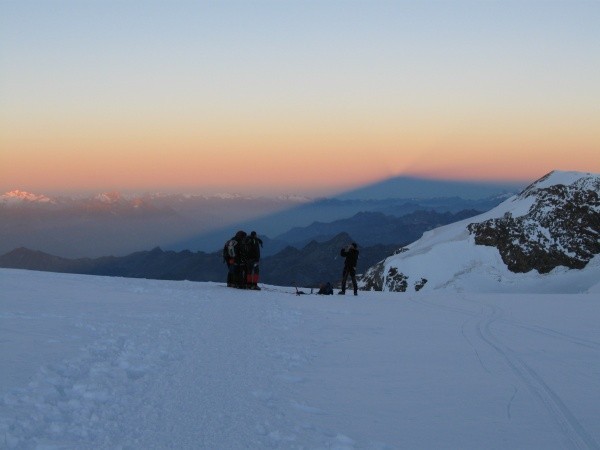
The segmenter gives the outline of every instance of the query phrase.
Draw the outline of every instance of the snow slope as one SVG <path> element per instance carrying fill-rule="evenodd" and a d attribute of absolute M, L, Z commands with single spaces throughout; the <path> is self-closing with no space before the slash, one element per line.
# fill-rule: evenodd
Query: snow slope
<path fill-rule="evenodd" d="M 597 204 L 600 193 L 600 175 L 587 173 L 554 171 L 529 186 L 521 193 L 508 199 L 495 208 L 481 215 L 432 230 L 397 254 L 370 269 L 362 283 L 368 289 L 375 283 L 383 290 L 414 291 L 421 288 L 421 280 L 427 280 L 421 290 L 452 290 L 460 292 L 581 293 L 594 290 L 600 279 L 600 255 L 593 256 L 583 270 L 572 270 L 560 265 L 548 273 L 540 273 L 534 269 L 524 274 L 510 271 L 496 247 L 476 244 L 476 238 L 469 230 L 469 224 L 482 224 L 487 221 L 505 217 L 509 227 L 521 219 L 525 222 L 526 234 L 515 235 L 516 242 L 510 243 L 519 252 L 521 246 L 525 251 L 524 256 L 533 259 L 539 256 L 527 251 L 533 244 L 548 252 L 557 251 L 571 256 L 572 250 L 561 247 L 566 241 L 572 246 L 583 246 L 576 231 L 568 230 L 572 204 L 570 198 L 561 192 L 548 200 L 547 189 L 561 185 L 566 187 L 568 194 L 577 198 L 581 192 L 594 192 Z M 557 222 L 561 212 L 564 226 L 557 230 L 551 230 L 542 224 L 543 220 Z M 591 243 L 598 247 L 600 240 L 599 230 L 586 228 L 584 232 L 592 234 Z M 595 214 L 595 227 L 600 209 L 596 203 L 589 208 L 591 214 Z M 580 210 L 588 205 L 576 205 Z"/>
<path fill-rule="evenodd" d="M 268 287 L 260 292 L 238 291 L 213 283 L 172 282 L 59 274 L 2 269 L 0 275 L 0 448 L 41 449 L 153 448 L 204 449 L 278 448 L 381 449 L 411 448 L 488 449 L 540 449 L 599 448 L 600 438 L 600 300 L 597 294 L 517 295 L 434 292 L 401 295 L 387 292 L 361 292 L 359 296 L 295 296 L 289 288 Z"/>

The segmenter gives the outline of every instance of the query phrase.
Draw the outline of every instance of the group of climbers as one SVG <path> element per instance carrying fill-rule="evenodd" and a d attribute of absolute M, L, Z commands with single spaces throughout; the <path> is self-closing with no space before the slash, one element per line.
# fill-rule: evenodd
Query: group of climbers
<path fill-rule="evenodd" d="M 250 235 L 240 229 L 230 240 L 225 243 L 223 250 L 223 258 L 228 267 L 227 286 L 243 289 L 261 290 L 258 285 L 259 275 L 260 250 L 263 244 L 262 240 L 258 237 L 256 232 L 252 231 Z"/>
<path fill-rule="evenodd" d="M 250 235 L 241 230 L 225 243 L 223 250 L 223 259 L 228 268 L 227 281 L 227 286 L 242 289 L 262 290 L 258 285 L 259 277 L 259 264 L 263 242 L 253 230 Z M 342 277 L 341 290 L 337 293 L 344 296 L 348 277 L 351 279 L 354 295 L 358 294 L 358 289 L 356 277 L 356 269 L 359 253 L 357 244 L 353 243 L 341 249 L 340 255 L 345 258 L 344 267 Z M 323 295 L 333 295 L 333 289 L 330 283 L 321 284 L 318 294 Z"/>

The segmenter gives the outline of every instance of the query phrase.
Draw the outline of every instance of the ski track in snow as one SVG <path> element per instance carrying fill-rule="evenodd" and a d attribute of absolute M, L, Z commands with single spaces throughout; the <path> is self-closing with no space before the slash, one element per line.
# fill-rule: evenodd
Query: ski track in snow
<path fill-rule="evenodd" d="M 496 351 L 506 362 L 509 367 L 524 385 L 535 395 L 558 424 L 576 449 L 599 448 L 597 444 L 567 407 L 561 399 L 538 373 L 513 351 L 501 342 L 491 330 L 491 325 L 501 316 L 501 310 L 493 305 L 486 309 L 490 312 L 482 314 L 477 324 L 477 332 L 479 337 Z"/>
<path fill-rule="evenodd" d="M 582 418 L 581 411 L 549 375 L 557 363 L 544 366 L 546 349 L 554 344 L 581 352 L 585 361 L 598 361 L 600 346 L 593 334 L 579 335 L 571 330 L 513 317 L 515 311 L 503 303 L 510 297 L 461 294 L 414 295 L 365 293 L 357 298 L 295 296 L 290 288 L 269 287 L 262 292 L 236 291 L 214 283 L 164 282 L 48 274 L 36 275 L 29 287 L 29 272 L 0 272 L 1 285 L 20 299 L 0 311 L 0 329 L 8 344 L 44 325 L 34 337 L 44 349 L 56 345 L 66 353 L 44 362 L 16 387 L 0 394 L 0 448 L 37 449 L 205 449 L 271 448 L 302 449 L 489 448 L 599 448 L 593 418 L 597 411 Z M 524 348 L 515 344 L 526 335 Z M 530 426 L 544 431 L 531 434 Z"/>
<path fill-rule="evenodd" d="M 430 308 L 443 310 L 465 315 L 469 317 L 462 325 L 461 332 L 473 350 L 479 363 L 485 372 L 489 374 L 494 373 L 484 361 L 482 354 L 486 354 L 485 350 L 478 350 L 478 346 L 474 343 L 476 339 L 467 330 L 474 327 L 476 337 L 496 352 L 504 361 L 519 381 L 523 385 L 536 397 L 540 404 L 559 426 L 568 442 L 564 443 L 571 448 L 582 449 L 600 449 L 600 445 L 581 423 L 551 386 L 528 363 L 506 344 L 492 331 L 494 322 L 501 322 L 509 326 L 523 329 L 569 343 L 600 351 L 600 343 L 576 337 L 550 329 L 522 324 L 508 319 L 497 305 L 491 305 L 472 299 L 466 299 L 463 295 L 463 300 L 479 307 L 479 311 L 475 312 L 469 309 L 444 305 L 418 298 L 412 300 Z M 511 406 L 520 388 L 515 386 L 514 391 L 507 403 L 507 416 L 511 419 Z"/>

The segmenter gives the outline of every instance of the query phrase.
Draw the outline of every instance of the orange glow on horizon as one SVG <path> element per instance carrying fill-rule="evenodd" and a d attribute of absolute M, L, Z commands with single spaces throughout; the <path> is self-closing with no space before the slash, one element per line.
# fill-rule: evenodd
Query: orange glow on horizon
<path fill-rule="evenodd" d="M 591 126 L 592 118 L 573 123 L 530 121 L 528 125 L 509 118 L 451 119 L 433 116 L 428 120 L 416 115 L 395 121 L 381 116 L 376 120 L 361 121 L 361 116 L 346 116 L 328 120 L 322 115 L 312 119 L 281 117 L 234 118 L 244 125 L 214 121 L 166 120 L 143 118 L 100 120 L 93 127 L 86 116 L 77 121 L 55 118 L 51 121 L 38 121 L 33 124 L 10 122 L 1 130 L 0 183 L 4 191 L 19 188 L 39 191 L 116 190 L 170 190 L 174 189 L 279 192 L 332 192 L 400 175 L 409 175 L 458 180 L 521 181 L 532 180 L 552 170 L 577 170 L 600 173 L 600 158 L 596 155 L 600 144 L 600 131 Z"/>

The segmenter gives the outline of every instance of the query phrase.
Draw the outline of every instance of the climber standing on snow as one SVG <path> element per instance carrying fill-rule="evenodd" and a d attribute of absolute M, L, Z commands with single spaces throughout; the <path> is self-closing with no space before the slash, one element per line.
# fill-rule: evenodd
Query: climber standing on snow
<path fill-rule="evenodd" d="M 358 290 L 356 278 L 356 267 L 358 260 L 359 253 L 356 243 L 352 243 L 346 247 L 341 249 L 340 255 L 345 258 L 342 281 L 341 290 L 338 294 L 345 295 L 347 279 L 349 275 L 351 277 L 354 293 L 354 295 L 357 295 Z"/>
<path fill-rule="evenodd" d="M 236 285 L 235 261 L 237 240 L 236 241 L 234 237 L 229 240 L 225 242 L 223 250 L 223 260 L 227 265 L 228 272 L 227 275 L 227 287 L 235 287 Z"/>
<path fill-rule="evenodd" d="M 234 287 L 243 289 L 246 288 L 246 254 L 243 243 L 247 235 L 244 231 L 239 230 L 233 238 L 226 242 L 223 251 L 223 258 L 228 267 L 227 286 L 230 287 Z"/>
<path fill-rule="evenodd" d="M 264 242 L 258 237 L 256 232 L 252 230 L 250 236 L 246 237 L 244 242 L 246 255 L 246 286 L 248 289 L 261 290 L 258 286 L 259 274 L 260 250 Z"/>

